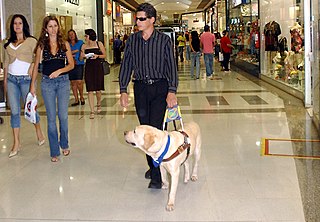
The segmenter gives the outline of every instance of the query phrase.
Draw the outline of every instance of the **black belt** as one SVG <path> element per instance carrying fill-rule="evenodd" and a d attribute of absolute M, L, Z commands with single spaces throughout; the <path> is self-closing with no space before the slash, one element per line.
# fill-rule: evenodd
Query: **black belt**
<path fill-rule="evenodd" d="M 142 83 L 147 85 L 151 85 L 158 82 L 165 81 L 167 80 L 162 78 L 161 78 L 159 79 L 153 79 L 139 80 L 133 80 L 133 82 L 137 82 Z"/>

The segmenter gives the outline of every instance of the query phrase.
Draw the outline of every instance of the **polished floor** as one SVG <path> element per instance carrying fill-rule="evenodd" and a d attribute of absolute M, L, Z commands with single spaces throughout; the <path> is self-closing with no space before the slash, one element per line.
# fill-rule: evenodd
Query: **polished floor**
<path fill-rule="evenodd" d="M 181 175 L 177 193 L 175 210 L 171 213 L 165 210 L 168 194 L 168 190 L 152 190 L 147 188 L 149 182 L 144 177 L 147 166 L 144 154 L 126 144 L 123 137 L 123 131 L 132 129 L 138 124 L 132 97 L 132 84 L 130 88 L 130 106 L 126 111 L 119 106 L 118 79 L 119 66 L 113 67 L 110 75 L 105 77 L 106 89 L 103 95 L 103 111 L 93 119 L 89 119 L 89 108 L 86 98 L 86 106 L 69 107 L 69 134 L 71 153 L 68 157 L 61 156 L 58 163 L 50 162 L 48 142 L 38 147 L 33 126 L 23 119 L 21 131 L 22 150 L 17 156 L 9 159 L 8 155 L 12 144 L 12 135 L 9 123 L 9 111 L 1 111 L 5 123 L 0 126 L 0 221 L 155 221 L 241 221 L 248 222 L 259 221 L 263 222 L 280 221 L 292 222 L 313 221 L 320 221 L 319 199 L 319 170 L 320 163 L 317 158 L 300 158 L 266 155 L 262 155 L 265 138 L 282 140 L 268 142 L 269 152 L 292 156 L 300 154 L 304 156 L 307 148 L 309 154 L 317 156 L 320 150 L 318 141 L 311 143 L 290 141 L 290 139 L 319 139 L 310 118 L 301 101 L 252 77 L 234 68 L 231 73 L 221 72 L 216 62 L 214 79 L 203 79 L 204 67 L 202 63 L 202 77 L 196 80 L 190 79 L 189 63 L 179 63 L 179 89 L 177 94 L 184 121 L 196 121 L 200 126 L 203 139 L 198 181 L 184 184 Z M 42 105 L 39 109 L 42 128 L 46 132 L 45 110 Z M 74 101 L 70 95 L 70 104 Z"/>

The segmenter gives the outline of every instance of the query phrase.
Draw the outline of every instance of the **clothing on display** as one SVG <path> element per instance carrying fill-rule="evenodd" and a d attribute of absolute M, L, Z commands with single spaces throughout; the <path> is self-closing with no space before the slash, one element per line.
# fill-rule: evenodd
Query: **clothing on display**
<path fill-rule="evenodd" d="M 296 22 L 294 26 L 292 26 L 290 30 L 291 38 L 291 50 L 295 52 L 295 53 L 299 53 L 299 52 L 302 48 L 304 44 L 304 42 L 302 36 L 302 27 Z"/>
<path fill-rule="evenodd" d="M 281 29 L 279 24 L 277 22 L 273 21 L 272 21 L 268 23 L 267 23 L 264 28 L 265 42 L 265 51 L 277 51 L 278 49 L 278 37 L 281 33 Z"/>

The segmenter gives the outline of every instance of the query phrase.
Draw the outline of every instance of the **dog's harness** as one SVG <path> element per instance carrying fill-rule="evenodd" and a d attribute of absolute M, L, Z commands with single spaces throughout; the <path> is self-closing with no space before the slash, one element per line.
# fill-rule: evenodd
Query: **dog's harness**
<path fill-rule="evenodd" d="M 181 165 L 186 161 L 190 153 L 190 140 L 188 135 L 183 131 L 179 131 L 182 135 L 183 133 L 184 139 L 184 143 L 178 147 L 178 148 L 169 158 L 161 160 L 164 162 L 165 162 L 169 161 L 173 159 L 183 152 L 183 151 L 187 149 L 187 154 L 186 158 Z"/>

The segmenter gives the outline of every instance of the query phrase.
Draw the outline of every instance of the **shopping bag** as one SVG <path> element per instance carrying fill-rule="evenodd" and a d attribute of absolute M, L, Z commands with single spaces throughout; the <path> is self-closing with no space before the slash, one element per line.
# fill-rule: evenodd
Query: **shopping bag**
<path fill-rule="evenodd" d="M 26 99 L 24 115 L 25 117 L 25 119 L 34 124 L 36 123 L 36 114 L 37 104 L 37 100 L 36 96 L 34 96 L 29 92 Z"/>
<path fill-rule="evenodd" d="M 223 53 L 221 52 L 219 52 L 219 61 L 223 61 L 224 59 Z"/>

